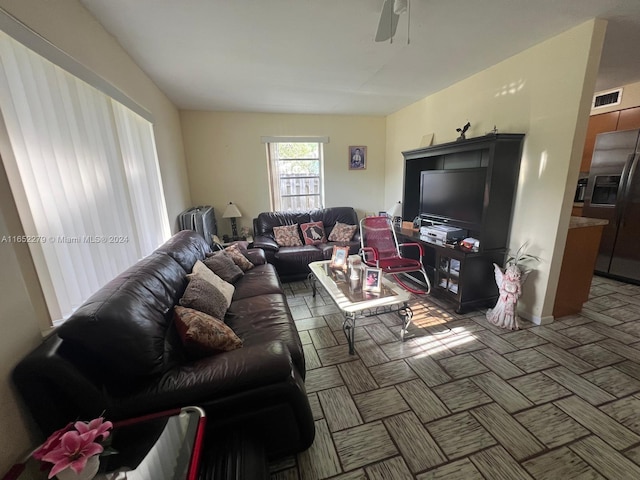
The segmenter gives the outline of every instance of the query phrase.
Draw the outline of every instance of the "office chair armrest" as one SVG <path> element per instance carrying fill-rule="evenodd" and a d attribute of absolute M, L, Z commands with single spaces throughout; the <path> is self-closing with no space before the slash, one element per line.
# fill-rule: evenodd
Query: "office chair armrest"
<path fill-rule="evenodd" d="M 420 261 L 424 255 L 424 249 L 422 244 L 415 242 L 409 242 L 407 243 L 403 243 L 398 245 L 398 247 L 418 247 L 420 255 Z"/>

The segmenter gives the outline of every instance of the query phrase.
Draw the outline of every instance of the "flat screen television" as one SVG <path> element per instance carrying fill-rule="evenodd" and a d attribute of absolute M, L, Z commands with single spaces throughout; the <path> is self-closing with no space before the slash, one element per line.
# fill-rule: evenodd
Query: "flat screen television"
<path fill-rule="evenodd" d="M 487 167 L 476 168 L 441 170 L 429 170 L 421 172 L 420 195 L 420 212 L 422 217 L 432 221 L 445 223 L 472 230 L 479 230 L 482 223 L 482 216 L 485 197 L 485 183 Z"/>

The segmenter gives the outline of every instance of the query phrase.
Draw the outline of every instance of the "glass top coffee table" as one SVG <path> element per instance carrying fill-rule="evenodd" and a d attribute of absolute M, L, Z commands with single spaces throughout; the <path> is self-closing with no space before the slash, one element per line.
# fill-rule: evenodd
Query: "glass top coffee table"
<path fill-rule="evenodd" d="M 410 293 L 394 282 L 383 276 L 380 292 L 373 292 L 362 290 L 363 275 L 361 269 L 358 280 L 350 279 L 350 271 L 330 268 L 330 261 L 317 261 L 308 265 L 311 271 L 310 278 L 314 298 L 316 294 L 316 281 L 321 284 L 344 315 L 343 330 L 347 339 L 350 354 L 354 354 L 355 330 L 356 319 L 390 313 L 398 313 L 402 321 L 401 338 L 404 342 L 414 313 L 409 306 Z"/>

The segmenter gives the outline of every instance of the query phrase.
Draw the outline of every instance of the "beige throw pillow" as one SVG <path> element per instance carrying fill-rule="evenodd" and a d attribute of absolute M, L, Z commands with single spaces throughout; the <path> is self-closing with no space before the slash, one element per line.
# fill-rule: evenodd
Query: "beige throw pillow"
<path fill-rule="evenodd" d="M 235 288 L 231 283 L 227 282 L 221 278 L 209 268 L 201 261 L 197 260 L 193 267 L 192 273 L 188 274 L 187 277 L 191 279 L 195 277 L 199 277 L 210 283 L 222 293 L 227 301 L 227 309 L 231 303 Z"/>

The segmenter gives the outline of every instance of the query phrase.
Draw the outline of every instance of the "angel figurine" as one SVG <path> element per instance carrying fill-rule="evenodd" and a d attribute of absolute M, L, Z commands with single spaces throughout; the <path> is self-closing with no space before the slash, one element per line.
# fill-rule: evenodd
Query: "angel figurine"
<path fill-rule="evenodd" d="M 517 313 L 517 302 L 521 294 L 521 286 L 524 281 L 523 274 L 519 267 L 515 264 L 509 264 L 503 273 L 499 266 L 494 263 L 495 276 L 496 282 L 499 288 L 499 298 L 494 308 L 487 311 L 486 317 L 489 322 L 499 327 L 514 330 L 518 330 Z"/>

